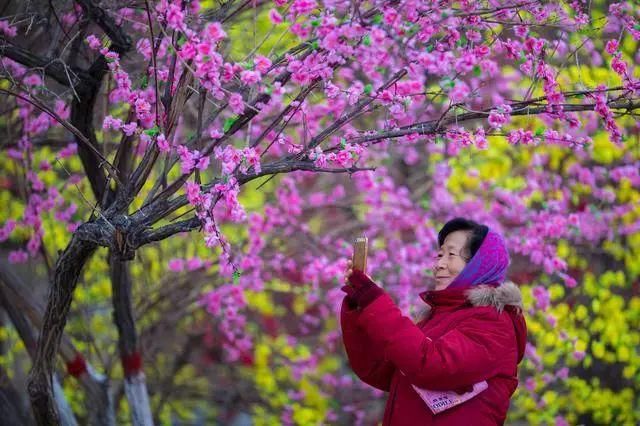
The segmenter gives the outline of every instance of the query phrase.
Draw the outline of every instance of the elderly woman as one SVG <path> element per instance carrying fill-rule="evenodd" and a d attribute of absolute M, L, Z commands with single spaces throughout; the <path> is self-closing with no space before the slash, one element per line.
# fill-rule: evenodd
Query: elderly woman
<path fill-rule="evenodd" d="M 365 383 L 389 393 L 382 425 L 495 425 L 504 423 L 510 399 L 518 384 L 517 367 L 523 357 L 526 340 L 526 325 L 522 313 L 521 295 L 517 286 L 504 280 L 510 260 L 503 238 L 487 227 L 466 219 L 457 218 L 448 222 L 438 233 L 439 252 L 434 269 L 436 287 L 419 294 L 430 310 L 417 324 L 402 314 L 388 294 L 365 274 L 348 266 L 341 320 L 344 343 L 352 369 Z M 442 402 L 445 398 L 436 398 L 436 405 L 427 403 L 427 396 L 437 395 L 437 390 L 453 399 L 457 395 L 469 398 L 463 402 Z"/>

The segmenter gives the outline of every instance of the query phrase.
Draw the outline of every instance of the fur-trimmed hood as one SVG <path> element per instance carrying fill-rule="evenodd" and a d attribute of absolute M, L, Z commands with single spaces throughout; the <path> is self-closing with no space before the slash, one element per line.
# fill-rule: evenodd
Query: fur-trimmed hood
<path fill-rule="evenodd" d="M 488 285 L 480 285 L 465 289 L 446 289 L 438 291 L 426 291 L 420 294 L 426 305 L 420 314 L 418 324 L 429 319 L 433 309 L 454 310 L 461 307 L 470 305 L 474 307 L 487 306 L 492 306 L 499 312 L 508 311 L 514 326 L 518 349 L 518 363 L 523 358 L 525 349 L 527 332 L 525 320 L 523 314 L 523 305 L 521 292 L 518 286 L 510 281 L 506 281 L 496 287 Z"/>
<path fill-rule="evenodd" d="M 522 312 L 523 307 L 521 291 L 517 285 L 510 281 L 506 281 L 497 287 L 482 285 L 473 287 L 466 292 L 468 301 L 474 306 L 493 306 L 501 313 L 506 306 L 513 306 L 517 312 Z"/>
<path fill-rule="evenodd" d="M 511 306 L 515 312 L 520 313 L 523 311 L 523 305 L 521 292 L 518 286 L 510 281 L 506 281 L 496 287 L 488 285 L 480 285 L 472 287 L 468 289 L 460 290 L 446 289 L 438 291 L 427 291 L 420 294 L 420 296 L 427 305 L 426 314 L 430 311 L 432 306 L 447 305 L 459 305 L 468 302 L 473 306 L 493 306 L 501 313 L 507 306 Z"/>

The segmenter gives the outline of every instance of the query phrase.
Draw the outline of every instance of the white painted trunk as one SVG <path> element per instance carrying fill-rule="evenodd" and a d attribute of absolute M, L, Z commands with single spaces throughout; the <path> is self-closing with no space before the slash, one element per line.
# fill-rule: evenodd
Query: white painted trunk
<path fill-rule="evenodd" d="M 113 402 L 113 396 L 110 391 L 109 382 L 105 376 L 95 371 L 90 364 L 87 364 L 87 373 L 95 383 L 97 383 L 100 389 L 100 393 L 92 397 L 88 392 L 87 396 L 92 399 L 87 402 L 87 407 L 96 410 L 94 415 L 90 416 L 90 424 L 94 426 L 116 426 L 115 415 L 115 410 Z"/>
<path fill-rule="evenodd" d="M 126 379 L 124 384 L 126 396 L 130 406 L 133 426 L 152 426 L 153 422 L 144 373 L 140 372 L 133 376 Z"/>
<path fill-rule="evenodd" d="M 53 378 L 53 390 L 54 398 L 58 412 L 60 423 L 63 426 L 78 426 L 74 415 L 64 395 L 62 387 L 59 382 L 56 375 L 54 373 Z"/>

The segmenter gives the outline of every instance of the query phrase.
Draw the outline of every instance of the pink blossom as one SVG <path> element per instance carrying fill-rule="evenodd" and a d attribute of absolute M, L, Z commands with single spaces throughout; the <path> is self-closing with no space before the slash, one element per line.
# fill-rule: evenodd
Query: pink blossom
<path fill-rule="evenodd" d="M 532 392 L 535 391 L 536 386 L 536 382 L 534 378 L 530 377 L 525 381 L 525 385 L 526 389 Z"/>
<path fill-rule="evenodd" d="M 195 166 L 195 157 L 193 153 L 189 151 L 189 149 L 183 145 L 178 145 L 176 149 L 181 159 L 181 173 L 186 174 L 192 171 Z"/>
<path fill-rule="evenodd" d="M 23 83 L 28 86 L 37 86 L 42 84 L 42 80 L 40 76 L 36 74 L 30 74 L 23 79 Z"/>
<path fill-rule="evenodd" d="M 317 5 L 317 3 L 313 0 L 295 0 L 291 6 L 291 10 L 294 15 L 306 15 L 310 14 Z"/>
<path fill-rule="evenodd" d="M 260 173 L 261 171 L 260 154 L 256 149 L 251 147 L 246 147 L 248 148 L 244 148 L 242 152 L 246 161 L 247 166 L 254 168 L 255 173 Z"/>
<path fill-rule="evenodd" d="M 261 76 L 259 72 L 249 70 L 245 70 L 240 73 L 240 78 L 243 84 L 248 85 L 252 85 L 260 81 Z"/>
<path fill-rule="evenodd" d="M 162 133 L 157 136 L 156 141 L 159 151 L 165 153 L 170 151 L 170 146 L 168 141 L 163 133 Z"/>
<path fill-rule="evenodd" d="M 132 122 L 122 125 L 122 131 L 128 136 L 132 136 L 135 132 L 138 126 L 136 122 Z"/>
<path fill-rule="evenodd" d="M 148 38 L 142 38 L 137 42 L 136 46 L 136 50 L 147 60 L 150 60 L 152 55 L 152 49 L 151 44 Z"/>
<path fill-rule="evenodd" d="M 256 70 L 263 74 L 267 72 L 271 66 L 271 60 L 264 56 L 260 55 L 256 55 L 255 59 L 254 57 L 254 62 Z"/>
<path fill-rule="evenodd" d="M 24 250 L 14 250 L 9 253 L 8 258 L 9 263 L 13 264 L 22 263 L 26 262 L 28 258 L 28 253 Z"/>
<path fill-rule="evenodd" d="M 579 361 L 583 360 L 585 356 L 586 355 L 584 351 L 574 351 L 572 354 L 573 358 Z"/>
<path fill-rule="evenodd" d="M 545 287 L 539 286 L 535 286 L 532 291 L 533 295 L 536 300 L 536 308 L 540 310 L 546 310 L 550 305 L 550 297 L 549 293 Z"/>
<path fill-rule="evenodd" d="M 200 258 L 196 257 L 191 257 L 193 258 L 188 259 L 186 264 L 186 268 L 190 271 L 192 271 L 200 268 L 206 265 L 205 264 Z"/>
<path fill-rule="evenodd" d="M 179 55 L 181 59 L 186 60 L 193 59 L 196 55 L 196 49 L 195 44 L 190 41 L 186 41 L 182 46 L 179 52 Z"/>
<path fill-rule="evenodd" d="M 9 219 L 4 225 L 0 230 L 0 242 L 4 242 L 8 239 L 15 228 L 17 224 L 16 221 Z"/>
<path fill-rule="evenodd" d="M 102 45 L 101 41 L 93 34 L 90 34 L 86 39 L 87 42 L 89 46 L 92 50 L 98 50 Z"/>
<path fill-rule="evenodd" d="M 199 158 L 195 167 L 199 170 L 204 171 L 209 165 L 210 161 L 210 157 L 208 156 L 204 156 Z"/>
<path fill-rule="evenodd" d="M 610 40 L 606 43 L 605 50 L 606 52 L 612 55 L 616 53 L 619 44 L 617 40 L 613 39 L 611 40 Z"/>
<path fill-rule="evenodd" d="M 110 129 L 116 130 L 120 130 L 122 125 L 122 120 L 114 118 L 110 115 L 109 115 L 104 118 L 103 123 L 103 129 L 107 130 Z"/>
<path fill-rule="evenodd" d="M 58 156 L 61 159 L 67 158 L 72 156 L 76 154 L 77 152 L 77 144 L 75 143 L 71 143 L 66 146 L 66 147 L 59 151 Z"/>
<path fill-rule="evenodd" d="M 474 136 L 475 144 L 477 148 L 483 150 L 487 149 L 488 145 L 487 138 L 486 140 L 485 130 L 482 128 L 478 128 L 475 133 Z"/>
<path fill-rule="evenodd" d="M 528 27 L 525 25 L 518 25 L 514 27 L 514 31 L 517 36 L 521 38 L 523 38 L 527 36 L 529 31 L 528 32 Z"/>
<path fill-rule="evenodd" d="M 556 374 L 557 377 L 563 380 L 566 380 L 569 376 L 569 369 L 566 367 L 562 367 Z"/>
<path fill-rule="evenodd" d="M 168 27 L 177 30 L 183 30 L 184 26 L 184 14 L 181 9 L 177 4 L 173 3 L 168 6 L 166 13 L 166 19 Z"/>
<path fill-rule="evenodd" d="M 495 109 L 491 110 L 488 120 L 489 124 L 493 128 L 499 129 L 500 128 L 509 121 L 510 117 L 509 113 L 511 112 L 511 106 L 504 104 Z"/>
<path fill-rule="evenodd" d="M 135 100 L 134 104 L 136 112 L 136 116 L 141 120 L 145 118 L 149 115 L 151 111 L 151 107 L 150 103 L 146 101 L 146 100 L 140 97 L 139 97 Z"/>
<path fill-rule="evenodd" d="M 622 76 L 626 75 L 627 73 L 627 65 L 625 61 L 620 58 L 620 55 L 618 55 L 613 57 L 611 64 L 612 69 L 618 74 Z"/>
<path fill-rule="evenodd" d="M 184 269 L 184 259 L 175 258 L 170 260 L 169 261 L 167 265 L 169 270 L 173 272 L 182 272 Z"/>
<path fill-rule="evenodd" d="M 187 199 L 191 205 L 199 205 L 202 201 L 202 197 L 200 191 L 200 187 L 197 183 L 191 182 L 187 182 L 186 187 Z"/>
<path fill-rule="evenodd" d="M 241 95 L 238 93 L 234 93 L 230 96 L 229 101 L 229 105 L 232 111 L 236 114 L 240 114 L 244 112 L 245 107 L 244 102 Z"/>
<path fill-rule="evenodd" d="M 17 28 L 14 26 L 10 25 L 8 21 L 7 20 L 3 20 L 1 21 L 0 22 L 0 33 L 2 33 L 6 36 L 10 38 L 15 37 L 17 34 Z"/>
<path fill-rule="evenodd" d="M 470 91 L 469 86 L 463 81 L 458 81 L 453 88 L 449 94 L 450 99 L 454 103 L 461 103 L 467 100 L 468 95 L 469 97 Z"/>
<path fill-rule="evenodd" d="M 283 22 L 283 19 L 276 9 L 270 9 L 269 12 L 269 17 L 272 23 L 275 25 L 279 24 Z"/>
<path fill-rule="evenodd" d="M 223 30 L 222 26 L 219 22 L 215 22 L 207 25 L 205 29 L 205 35 L 211 40 L 215 42 L 219 41 L 223 39 L 227 36 L 226 32 Z"/>

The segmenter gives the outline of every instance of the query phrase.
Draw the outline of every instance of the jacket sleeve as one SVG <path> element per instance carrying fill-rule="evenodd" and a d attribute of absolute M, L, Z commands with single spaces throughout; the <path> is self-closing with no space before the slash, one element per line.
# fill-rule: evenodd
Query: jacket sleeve
<path fill-rule="evenodd" d="M 503 372 L 505 365 L 513 365 L 515 374 L 516 356 L 516 335 L 508 313 L 499 314 L 493 307 L 476 308 L 475 314 L 457 324 L 455 328 L 435 340 L 429 338 L 408 318 L 403 315 L 386 293 L 360 312 L 357 322 L 366 332 L 374 346 L 383 350 L 383 356 L 394 364 L 408 379 L 413 385 L 434 390 L 454 390 L 467 387 Z"/>
<path fill-rule="evenodd" d="M 343 300 L 341 311 L 341 324 L 343 340 L 350 364 L 356 375 L 364 382 L 374 387 L 384 391 L 389 391 L 392 377 L 395 370 L 394 366 L 390 361 L 385 360 L 381 348 L 375 346 L 364 330 L 357 325 L 358 318 L 362 313 L 356 309 L 351 310 L 347 305 L 346 300 Z"/>

